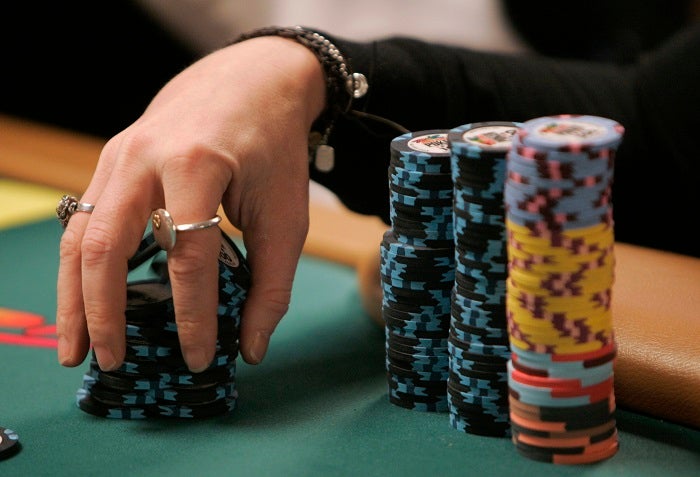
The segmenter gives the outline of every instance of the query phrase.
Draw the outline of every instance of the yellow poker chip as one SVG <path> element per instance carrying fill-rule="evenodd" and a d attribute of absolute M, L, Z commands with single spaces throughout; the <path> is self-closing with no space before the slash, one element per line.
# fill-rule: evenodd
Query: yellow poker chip
<path fill-rule="evenodd" d="M 561 344 L 553 345 L 538 343 L 529 343 L 510 334 L 510 345 L 526 351 L 535 352 L 546 354 L 565 355 L 574 355 L 584 353 L 591 353 L 602 349 L 611 344 L 611 341 L 597 341 L 571 345 L 565 345 Z"/>
<path fill-rule="evenodd" d="M 577 337 L 553 336 L 544 337 L 533 333 L 525 333 L 519 328 L 509 329 L 509 339 L 511 344 L 517 341 L 524 349 L 535 350 L 546 349 L 546 350 L 565 353 L 587 351 L 590 349 L 596 349 L 600 346 L 604 346 L 612 342 L 614 337 L 613 333 L 603 334 L 604 333 L 596 334 L 589 333 L 585 340 Z"/>
<path fill-rule="evenodd" d="M 506 224 L 507 232 L 506 237 L 509 246 L 536 254 L 561 254 L 566 255 L 583 254 L 608 248 L 614 244 L 614 236 L 613 229 L 608 226 L 607 230 L 595 231 L 593 227 L 588 228 L 591 232 L 584 234 L 578 234 L 579 229 L 553 234 L 546 234 L 534 235 L 530 232 L 524 233 L 510 229 Z M 506 223 L 510 223 L 507 219 Z"/>
<path fill-rule="evenodd" d="M 608 306 L 597 306 L 599 307 L 588 306 L 576 308 L 572 307 L 562 310 L 558 310 L 542 305 L 542 300 L 536 302 L 523 300 L 521 296 L 509 293 L 505 297 L 507 311 L 512 314 L 514 319 L 534 325 L 543 321 L 559 321 L 563 320 L 578 321 L 585 321 L 591 324 L 602 324 L 606 323 L 612 319 L 612 309 Z"/>
<path fill-rule="evenodd" d="M 563 238 L 558 244 L 551 244 L 543 243 L 541 239 L 537 241 L 530 241 L 524 240 L 515 234 L 507 233 L 506 245 L 507 249 L 513 249 L 533 256 L 540 257 L 548 256 L 556 258 L 563 257 L 569 257 L 574 260 L 586 260 L 589 254 L 594 254 L 601 251 L 609 249 L 614 246 L 614 239 L 610 242 L 607 237 L 590 237 L 588 241 L 578 238 Z"/>
<path fill-rule="evenodd" d="M 606 267 L 613 267 L 615 263 L 612 247 L 607 249 L 599 250 L 586 254 L 552 254 L 546 255 L 533 253 L 514 247 L 508 247 L 508 257 L 511 267 L 532 271 L 533 273 L 564 272 L 573 272 L 591 270 Z"/>
<path fill-rule="evenodd" d="M 611 313 L 590 319 L 584 318 L 571 318 L 561 315 L 550 318 L 538 318 L 521 310 L 520 314 L 513 310 L 507 310 L 507 317 L 509 326 L 518 328 L 525 332 L 530 332 L 538 334 L 560 334 L 565 337 L 567 333 L 581 333 L 585 332 L 594 333 L 606 333 L 613 331 L 613 321 Z"/>
<path fill-rule="evenodd" d="M 555 324 L 551 321 L 544 320 L 534 321 L 520 320 L 512 316 L 509 311 L 508 330 L 513 330 L 517 329 L 523 333 L 530 335 L 555 338 L 573 338 L 584 340 L 589 336 L 604 335 L 612 335 L 613 331 L 612 320 L 608 320 L 604 323 L 590 323 L 585 320 L 560 320 Z"/>
<path fill-rule="evenodd" d="M 569 329 L 560 331 L 555 330 L 535 329 L 522 327 L 512 322 L 508 326 L 509 338 L 520 340 L 524 343 L 527 343 L 529 347 L 543 345 L 564 349 L 571 346 L 577 346 L 589 343 L 601 343 L 605 344 L 613 342 L 614 337 L 614 333 L 612 329 L 597 331 L 591 330 L 585 327 Z"/>
<path fill-rule="evenodd" d="M 507 294 L 511 296 L 521 304 L 521 307 L 532 310 L 539 310 L 551 312 L 577 312 L 589 310 L 593 311 L 598 310 L 610 308 L 611 298 L 611 291 L 609 288 L 593 293 L 589 293 L 582 296 L 571 296 L 559 297 L 540 295 L 536 295 L 520 288 L 509 278 L 506 282 L 507 288 Z"/>
<path fill-rule="evenodd" d="M 509 273 L 510 278 L 518 289 L 531 291 L 536 294 L 559 296 L 569 291 L 573 294 L 592 294 L 612 287 L 614 280 L 613 267 L 608 267 L 579 273 L 561 272 L 551 272 L 544 274 L 538 274 L 512 266 Z"/>

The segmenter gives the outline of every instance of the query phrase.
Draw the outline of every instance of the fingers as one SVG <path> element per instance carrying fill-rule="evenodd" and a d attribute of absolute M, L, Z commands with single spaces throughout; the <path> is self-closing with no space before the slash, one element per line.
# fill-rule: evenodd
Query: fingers
<path fill-rule="evenodd" d="M 153 180 L 143 171 L 138 174 L 122 169 L 115 169 L 105 187 L 85 229 L 80 248 L 81 260 L 82 291 L 86 323 L 91 343 L 100 368 L 106 372 L 121 366 L 125 353 L 125 323 L 127 262 L 138 246 L 156 194 L 147 185 Z"/>
<path fill-rule="evenodd" d="M 247 258 L 252 271 L 252 283 L 246 299 L 242 317 L 240 341 L 240 349 L 243 359 L 250 364 L 257 364 L 262 361 L 267 351 L 271 335 L 287 311 L 290 301 L 293 281 L 299 259 L 308 230 L 308 185 L 295 196 L 292 191 L 282 202 L 267 202 L 256 219 L 244 231 L 244 239 L 247 252 Z"/>
<path fill-rule="evenodd" d="M 177 232 L 175 246 L 168 254 L 168 268 L 172 287 L 175 315 L 180 343 L 185 361 L 192 372 L 200 372 L 207 368 L 214 358 L 217 336 L 218 275 L 218 259 L 222 234 L 217 226 L 200 230 Z M 183 157 L 170 160 L 163 176 L 165 202 L 175 224 L 193 223 L 208 220 L 216 215 L 222 194 L 228 181 L 228 174 L 214 162 L 195 157 L 189 158 Z M 212 185 L 212 178 L 219 178 Z"/>
<path fill-rule="evenodd" d="M 60 258 L 57 282 L 57 297 L 56 330 L 58 341 L 57 355 L 59 363 L 64 366 L 73 367 L 79 365 L 84 359 L 89 348 L 89 339 L 83 302 L 82 284 L 82 263 L 81 246 L 85 230 L 91 215 L 87 213 L 76 213 L 70 219 L 61 239 L 59 258 Z M 90 184 L 80 201 L 95 204 L 99 200 L 100 192 L 107 182 L 112 169 L 112 162 L 102 159 L 112 157 L 117 140 L 113 139 L 105 145 L 97 168 Z"/>
<path fill-rule="evenodd" d="M 80 286 L 81 280 L 81 262 L 80 247 L 82 236 L 88 220 L 87 214 L 76 214 L 70 220 L 62 236 L 60 244 L 60 259 L 57 283 L 57 298 L 56 331 L 58 339 L 58 347 L 57 354 L 59 363 L 64 366 L 73 367 L 82 363 L 88 351 L 89 341 L 83 303 L 82 290 Z"/>

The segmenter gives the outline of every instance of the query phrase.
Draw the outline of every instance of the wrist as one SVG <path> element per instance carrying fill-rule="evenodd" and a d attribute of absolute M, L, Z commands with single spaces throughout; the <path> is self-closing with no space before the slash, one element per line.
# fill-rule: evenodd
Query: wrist
<path fill-rule="evenodd" d="M 241 35 L 231 43 L 236 43 L 262 37 L 281 37 L 301 45 L 316 58 L 317 65 L 321 67 L 325 85 L 324 106 L 315 119 L 309 135 L 309 159 L 320 171 L 328 171 L 333 168 L 334 158 L 334 150 L 327 144 L 335 122 L 338 117 L 347 113 L 352 109 L 353 100 L 362 97 L 367 92 L 368 86 L 365 76 L 360 73 L 353 72 L 350 63 L 330 40 L 319 33 L 297 26 L 295 27 L 270 27 L 258 29 Z"/>

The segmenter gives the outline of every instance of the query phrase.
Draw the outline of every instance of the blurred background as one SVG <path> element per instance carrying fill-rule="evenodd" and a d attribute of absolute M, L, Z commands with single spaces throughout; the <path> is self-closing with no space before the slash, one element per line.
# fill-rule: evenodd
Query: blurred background
<path fill-rule="evenodd" d="M 681 27 L 698 18 L 697 0 L 658 1 L 589 0 L 580 4 L 549 0 L 431 0 L 323 0 L 75 0 L 68 2 L 4 2 L 0 8 L 0 113 L 31 119 L 108 139 L 135 120 L 161 86 L 170 78 L 200 56 L 225 44 L 239 33 L 259 26 L 300 24 L 350 39 L 363 40 L 400 35 L 504 53 L 535 54 L 626 63 L 661 43 Z"/>

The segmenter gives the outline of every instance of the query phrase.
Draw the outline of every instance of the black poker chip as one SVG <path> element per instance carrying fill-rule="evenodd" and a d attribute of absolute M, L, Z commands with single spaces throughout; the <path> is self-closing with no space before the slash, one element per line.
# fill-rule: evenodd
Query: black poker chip
<path fill-rule="evenodd" d="M 14 431 L 8 428 L 0 427 L 0 460 L 6 459 L 18 453 L 21 449 L 21 445 L 18 434 Z"/>

